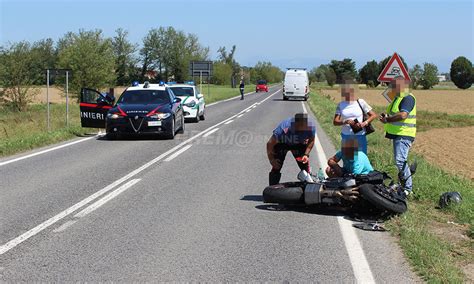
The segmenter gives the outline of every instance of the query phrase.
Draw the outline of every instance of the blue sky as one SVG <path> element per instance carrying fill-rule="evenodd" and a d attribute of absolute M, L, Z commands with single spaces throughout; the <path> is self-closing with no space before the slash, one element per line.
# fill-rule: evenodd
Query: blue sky
<path fill-rule="evenodd" d="M 131 40 L 139 44 L 150 27 L 169 26 L 198 35 L 202 44 L 211 48 L 211 58 L 215 58 L 219 47 L 237 45 L 236 58 L 243 65 L 253 65 L 260 60 L 270 61 L 281 67 L 311 67 L 337 59 L 349 57 L 355 60 L 359 69 L 367 60 L 380 60 L 396 51 L 403 56 L 410 66 L 427 62 L 435 63 L 441 72 L 448 71 L 451 61 L 460 54 L 474 60 L 473 25 L 473 1 L 429 1 L 425 0 L 417 1 L 402 0 L 328 1 L 270 0 L 188 1 L 112 0 L 82 1 L 74 0 L 52 1 L 0 0 L 0 45 L 22 40 L 33 41 L 49 37 L 56 40 L 67 32 L 82 29 L 101 29 L 106 36 L 113 36 L 116 28 L 121 27 L 129 31 Z"/>

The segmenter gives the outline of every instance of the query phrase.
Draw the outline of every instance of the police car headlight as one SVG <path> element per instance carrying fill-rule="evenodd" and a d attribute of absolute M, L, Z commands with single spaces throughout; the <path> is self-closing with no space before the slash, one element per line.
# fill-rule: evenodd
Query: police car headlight
<path fill-rule="evenodd" d="M 120 118 L 120 115 L 115 113 L 113 114 L 109 113 L 108 115 L 107 113 L 107 117 L 111 119 L 116 119 Z"/>
<path fill-rule="evenodd" d="M 197 104 L 193 101 L 189 103 L 184 104 L 186 105 L 185 106 L 189 107 L 193 107 Z"/>
<path fill-rule="evenodd" d="M 166 118 L 170 117 L 171 114 L 169 113 L 158 113 L 160 114 L 155 114 L 155 117 L 159 119 L 166 119 Z"/>

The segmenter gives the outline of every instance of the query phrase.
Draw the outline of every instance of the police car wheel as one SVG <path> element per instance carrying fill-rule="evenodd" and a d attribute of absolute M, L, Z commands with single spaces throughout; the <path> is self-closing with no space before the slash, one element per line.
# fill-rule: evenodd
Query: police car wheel
<path fill-rule="evenodd" d="M 196 113 L 196 117 L 194 119 L 195 122 L 199 122 L 200 118 L 199 113 L 199 108 L 198 108 Z"/>
<path fill-rule="evenodd" d="M 118 134 L 114 133 L 107 132 L 106 134 L 106 138 L 109 140 L 113 140 L 117 139 L 117 135 Z"/>
<path fill-rule="evenodd" d="M 200 119 L 201 120 L 205 120 L 205 116 L 204 109 L 202 113 L 199 117 Z"/>
<path fill-rule="evenodd" d="M 165 135 L 167 139 L 174 139 L 175 133 L 176 132 L 175 125 L 175 120 L 173 117 L 171 124 L 171 128 L 169 132 Z"/>
<path fill-rule="evenodd" d="M 185 129 L 185 125 L 184 114 L 181 119 L 181 126 L 179 130 L 178 129 L 178 133 L 182 134 L 183 132 L 184 134 Z"/>

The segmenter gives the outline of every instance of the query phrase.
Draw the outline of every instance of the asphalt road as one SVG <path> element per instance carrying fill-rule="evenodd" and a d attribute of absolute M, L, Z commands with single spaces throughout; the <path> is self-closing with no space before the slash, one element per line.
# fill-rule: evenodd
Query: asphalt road
<path fill-rule="evenodd" d="M 244 101 L 236 100 L 225 101 L 208 107 L 206 121 L 186 124 L 186 133 L 177 135 L 176 140 L 132 139 L 111 142 L 94 136 L 86 140 L 77 139 L 75 144 L 56 149 L 57 145 L 36 151 L 0 160 L 0 281 L 209 281 L 230 282 L 241 281 L 362 282 L 406 283 L 419 281 L 410 270 L 393 238 L 387 233 L 361 231 L 353 228 L 342 212 L 322 212 L 283 210 L 262 203 L 261 194 L 268 181 L 269 164 L 265 152 L 266 141 L 279 121 L 304 110 L 302 101 L 281 101 L 281 92 L 274 86 L 269 93 L 249 94 Z M 317 133 L 323 152 L 314 149 L 310 159 L 314 169 L 318 167 L 319 158 L 333 154 L 335 149 L 318 125 Z M 283 181 L 295 180 L 299 169 L 289 154 L 283 169 Z M 21 158 L 44 150 L 48 152 L 26 158 Z"/>

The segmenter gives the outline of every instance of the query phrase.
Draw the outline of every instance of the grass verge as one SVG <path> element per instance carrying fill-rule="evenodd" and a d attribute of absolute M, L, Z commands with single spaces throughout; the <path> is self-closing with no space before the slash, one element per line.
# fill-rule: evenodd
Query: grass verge
<path fill-rule="evenodd" d="M 427 162 L 421 156 L 411 153 L 410 160 L 418 160 L 418 169 L 414 179 L 414 195 L 410 197 L 408 212 L 389 221 L 388 225 L 400 239 L 400 244 L 415 271 L 426 281 L 439 283 L 458 283 L 472 280 L 466 278 L 463 267 L 474 261 L 473 245 L 474 231 L 474 184 L 470 180 L 448 174 L 440 168 Z M 374 123 L 377 132 L 368 136 L 369 158 L 376 169 L 388 172 L 393 176 L 397 176 L 392 155 L 392 145 L 389 140 L 384 138 L 383 126 L 379 123 Z M 312 92 L 309 104 L 311 109 L 324 129 L 335 144 L 340 146 L 340 128 L 332 126 L 332 121 L 337 104 L 329 97 L 321 96 L 317 90 Z M 463 201 L 461 205 L 442 210 L 436 209 L 438 198 L 442 192 L 458 190 L 463 196 Z M 447 120 L 442 125 L 455 124 L 458 116 L 421 112 L 418 116 L 418 123 L 425 131 L 434 126 L 429 120 L 439 116 L 439 121 Z M 470 236 L 465 238 L 455 239 L 433 229 L 445 227 L 446 231 L 458 229 L 463 236 Z M 452 220 L 457 224 L 449 225 Z"/>
<path fill-rule="evenodd" d="M 237 86 L 237 88 L 232 88 L 229 86 L 210 85 L 208 91 L 208 86 L 204 84 L 203 83 L 201 92 L 203 93 L 206 103 L 207 104 L 226 99 L 240 95 L 240 90 Z M 247 85 L 245 85 L 245 93 L 254 92 L 255 90 L 255 85 L 251 84 Z"/>
<path fill-rule="evenodd" d="M 12 111 L 6 108 L 0 108 L 0 157 L 14 154 L 23 151 L 67 140 L 83 134 L 88 130 L 80 127 L 79 108 L 77 104 L 71 104 L 69 116 L 70 120 L 69 127 L 65 127 L 66 108 L 65 104 L 52 104 L 50 109 L 51 121 L 51 131 L 47 132 L 47 114 L 46 105 L 36 104 L 30 106 L 28 110 L 23 112 Z"/>

